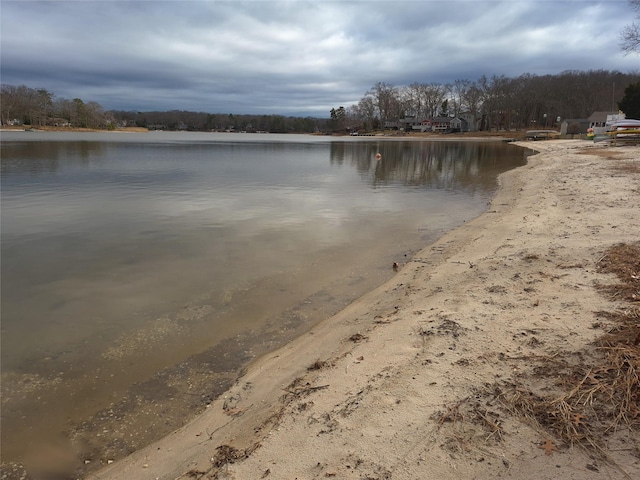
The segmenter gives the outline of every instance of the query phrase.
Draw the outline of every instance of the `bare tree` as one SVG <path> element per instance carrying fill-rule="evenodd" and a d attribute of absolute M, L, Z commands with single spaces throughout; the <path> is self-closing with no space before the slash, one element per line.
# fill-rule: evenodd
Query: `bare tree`
<path fill-rule="evenodd" d="M 20 109 L 21 98 L 20 93 L 20 88 L 27 88 L 25 87 L 18 87 L 11 85 L 6 85 L 2 84 L 0 92 L 0 96 L 1 100 L 0 104 L 1 118 L 4 125 L 7 125 L 14 120 Z"/>
<path fill-rule="evenodd" d="M 376 117 L 375 113 L 376 107 L 375 107 L 373 98 L 369 95 L 365 95 L 358 103 L 358 111 L 359 115 L 365 129 L 373 129 Z"/>
<path fill-rule="evenodd" d="M 640 24 L 635 22 L 626 26 L 621 33 L 621 49 L 627 54 L 634 52 L 640 53 Z M 640 0 L 628 0 L 632 8 L 636 13 L 636 19 L 640 20 Z"/>
<path fill-rule="evenodd" d="M 427 118 L 432 118 L 436 117 L 443 102 L 446 98 L 447 92 L 445 87 L 437 83 L 432 83 L 428 84 L 422 84 L 421 92 L 421 96 Z"/>
<path fill-rule="evenodd" d="M 422 107 L 420 97 L 420 93 L 419 84 L 413 83 L 408 86 L 401 89 L 400 94 L 406 115 L 412 117 L 422 117 Z"/>
<path fill-rule="evenodd" d="M 358 104 L 354 104 L 347 107 L 346 112 L 346 118 L 347 128 L 354 129 L 363 127 L 365 122 L 362 115 Z"/>
<path fill-rule="evenodd" d="M 394 114 L 397 114 L 398 106 L 398 89 L 392 84 L 385 82 L 377 82 L 367 94 L 372 97 L 375 106 L 378 111 L 382 129 L 384 126 L 385 122 Z"/>
<path fill-rule="evenodd" d="M 105 113 L 102 106 L 98 103 L 94 101 L 90 101 L 84 105 L 86 123 L 87 127 L 96 129 L 98 128 L 102 128 L 106 126 Z"/>
<path fill-rule="evenodd" d="M 478 86 L 475 82 L 473 83 L 469 83 L 468 88 L 465 89 L 463 93 L 462 100 L 463 103 L 469 111 L 473 120 L 473 124 L 470 127 L 472 131 L 475 131 L 477 128 L 476 122 L 478 114 L 480 110 L 482 101 L 482 92 Z"/>
<path fill-rule="evenodd" d="M 453 111 L 454 116 L 458 116 L 459 113 L 465 108 L 464 103 L 465 96 L 471 86 L 471 82 L 468 80 L 457 79 L 450 87 L 451 104 Z"/>
<path fill-rule="evenodd" d="M 47 125 L 48 119 L 52 113 L 53 107 L 53 103 L 54 95 L 46 89 L 38 89 L 37 94 L 35 98 L 36 105 L 36 109 L 32 119 L 32 124 L 36 122 L 36 118 L 39 126 Z"/>
<path fill-rule="evenodd" d="M 60 98 L 55 100 L 54 105 L 54 109 L 58 117 L 66 120 L 69 126 L 72 119 L 73 113 L 73 102 L 66 98 Z"/>
<path fill-rule="evenodd" d="M 2 120 L 6 125 L 16 119 L 26 124 L 37 125 L 41 126 L 46 124 L 47 119 L 52 110 L 53 100 L 53 94 L 44 89 L 36 90 L 23 85 L 19 86 L 2 85 L 1 96 L 1 100 Z"/>

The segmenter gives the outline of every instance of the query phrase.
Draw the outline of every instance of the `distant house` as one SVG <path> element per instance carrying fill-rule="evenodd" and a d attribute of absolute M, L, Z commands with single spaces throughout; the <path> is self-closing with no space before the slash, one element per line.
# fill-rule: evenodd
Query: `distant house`
<path fill-rule="evenodd" d="M 422 127 L 421 121 L 416 117 L 405 117 L 405 118 L 398 120 L 401 124 L 405 131 L 412 130 L 421 130 L 421 125 Z"/>
<path fill-rule="evenodd" d="M 397 120 L 393 120 L 385 121 L 384 125 L 385 129 L 394 129 L 407 131 L 416 130 L 421 130 L 421 123 L 417 117 L 405 117 Z"/>
<path fill-rule="evenodd" d="M 60 118 L 56 117 L 57 118 L 49 118 L 47 121 L 47 125 L 49 125 L 59 127 L 69 127 L 72 125 L 71 124 L 68 120 L 64 118 Z"/>
<path fill-rule="evenodd" d="M 480 120 L 482 119 L 475 115 L 470 112 L 462 112 L 457 116 L 462 122 L 461 131 L 475 131 L 479 130 Z"/>
<path fill-rule="evenodd" d="M 613 112 L 601 111 L 593 112 L 589 119 L 589 128 L 593 128 L 595 134 L 604 133 L 607 128 L 607 124 L 609 124 L 619 120 L 625 119 L 625 114 L 618 111 Z"/>
<path fill-rule="evenodd" d="M 560 126 L 560 135 L 580 134 L 584 135 L 590 127 L 591 121 L 587 117 L 582 119 L 564 119 Z"/>
<path fill-rule="evenodd" d="M 426 119 L 421 121 L 416 117 L 406 117 L 397 120 L 385 121 L 384 125 L 385 129 L 394 129 L 408 131 L 419 131 L 423 132 L 430 131 L 439 132 L 462 131 L 463 126 L 466 122 L 457 117 L 437 117 L 430 120 Z"/>
<path fill-rule="evenodd" d="M 455 117 L 436 117 L 431 120 L 432 131 L 437 132 L 446 132 L 454 130 L 461 131 L 462 127 L 462 119 Z"/>
<path fill-rule="evenodd" d="M 406 117 L 399 120 L 398 123 L 405 131 L 417 131 L 424 132 L 431 131 L 431 121 L 426 119 L 420 121 L 417 117 Z"/>

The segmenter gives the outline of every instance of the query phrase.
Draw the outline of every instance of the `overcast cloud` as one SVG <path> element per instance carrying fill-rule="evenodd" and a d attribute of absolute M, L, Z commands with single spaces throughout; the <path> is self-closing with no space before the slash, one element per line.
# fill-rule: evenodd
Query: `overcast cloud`
<path fill-rule="evenodd" d="M 640 57 L 636 54 L 624 56 L 619 47 L 620 31 L 633 21 L 633 11 L 626 0 L 580 1 L 523 0 L 415 1 L 204 1 L 23 1 L 1 0 L 1 83 L 46 89 L 61 97 L 96 101 L 108 109 L 148 111 L 177 109 L 218 113 L 253 113 L 327 117 L 330 108 L 355 103 L 379 80 L 401 86 L 416 82 L 450 83 L 457 79 L 476 80 L 482 75 L 556 74 L 566 70 L 618 70 L 624 72 L 640 70 Z"/>

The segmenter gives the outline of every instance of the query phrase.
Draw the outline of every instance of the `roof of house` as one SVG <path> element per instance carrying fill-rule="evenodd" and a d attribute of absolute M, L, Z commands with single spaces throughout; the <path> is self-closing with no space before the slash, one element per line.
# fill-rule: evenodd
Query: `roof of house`
<path fill-rule="evenodd" d="M 564 119 L 563 122 L 570 123 L 587 123 L 591 121 L 589 118 L 577 118 L 575 119 Z"/>
<path fill-rule="evenodd" d="M 609 115 L 616 115 L 620 112 L 616 111 L 595 111 L 597 112 L 593 112 L 589 117 L 589 120 L 593 122 L 606 122 L 608 114 Z"/>
<path fill-rule="evenodd" d="M 458 120 L 458 121 L 461 120 L 456 118 L 456 117 L 436 117 L 432 119 L 432 122 L 441 123 L 450 123 L 451 121 Z"/>

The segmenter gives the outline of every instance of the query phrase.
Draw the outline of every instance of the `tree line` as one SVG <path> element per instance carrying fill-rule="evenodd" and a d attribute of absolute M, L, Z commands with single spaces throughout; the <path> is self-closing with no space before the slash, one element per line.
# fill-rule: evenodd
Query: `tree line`
<path fill-rule="evenodd" d="M 109 126 L 110 118 L 101 105 L 92 101 L 86 103 L 80 98 L 69 99 L 56 97 L 53 93 L 43 88 L 37 89 L 31 88 L 24 85 L 16 86 L 3 84 L 0 89 L 0 119 L 3 125 L 21 124 L 41 127 L 54 125 L 84 128 L 105 128 Z"/>
<path fill-rule="evenodd" d="M 196 112 L 176 110 L 170 111 L 135 112 L 121 111 L 110 111 L 109 113 L 119 125 L 124 125 L 142 127 L 152 130 L 218 131 L 288 133 L 308 133 L 318 131 L 322 131 L 326 129 L 327 120 L 319 118 L 271 115 L 230 114 Z"/>
<path fill-rule="evenodd" d="M 142 112 L 132 111 L 105 110 L 102 105 L 94 101 L 86 102 L 79 98 L 69 99 L 56 97 L 54 93 L 42 88 L 36 89 L 23 85 L 17 86 L 3 84 L 0 88 L 0 119 L 3 125 L 28 125 L 34 127 L 54 126 L 59 127 L 101 129 L 113 129 L 123 127 L 141 127 L 150 129 L 204 131 L 266 131 L 275 133 L 323 131 L 326 127 L 327 119 L 294 117 L 277 115 L 250 115 L 216 114 L 178 110 Z"/>
<path fill-rule="evenodd" d="M 429 83 L 413 83 L 407 86 L 397 86 L 384 82 L 377 82 L 356 104 L 331 110 L 332 125 L 337 128 L 352 128 L 356 126 L 365 130 L 383 128 L 385 123 L 404 118 L 412 118 L 421 121 L 440 117 L 456 117 L 464 113 L 472 120 L 471 130 L 514 130 L 527 129 L 536 126 L 557 127 L 558 120 L 588 118 L 594 111 L 617 111 L 624 97 L 626 87 L 640 82 L 640 72 L 622 73 L 618 71 L 593 70 L 589 71 L 566 71 L 556 75 L 539 75 L 526 74 L 513 78 L 504 76 L 480 77 L 477 81 L 459 80 L 449 84 Z"/>
<path fill-rule="evenodd" d="M 329 118 L 297 117 L 274 115 L 244 115 L 183 111 L 179 110 L 148 112 L 105 110 L 99 103 L 78 98 L 71 99 L 59 98 L 47 89 L 36 89 L 25 86 L 2 85 L 0 91 L 0 118 L 4 126 L 15 123 L 37 127 L 52 126 L 79 128 L 109 129 L 132 126 L 154 129 L 201 131 L 263 131 L 275 133 L 291 133 L 360 130 L 368 131 L 384 128 L 385 123 L 403 118 L 415 118 L 419 121 L 442 116 L 458 116 L 464 113 L 473 120 L 471 130 L 514 130 L 527 129 L 537 126 L 557 127 L 557 120 L 586 118 L 596 111 L 610 111 L 618 109 L 625 96 L 625 89 L 640 82 L 640 71 L 625 73 L 617 71 L 591 70 L 587 71 L 566 71 L 556 75 L 539 76 L 527 73 L 514 78 L 503 76 L 481 77 L 475 81 L 457 80 L 449 84 L 415 82 L 406 86 L 398 86 L 385 82 L 377 82 L 355 105 L 330 109 Z"/>

